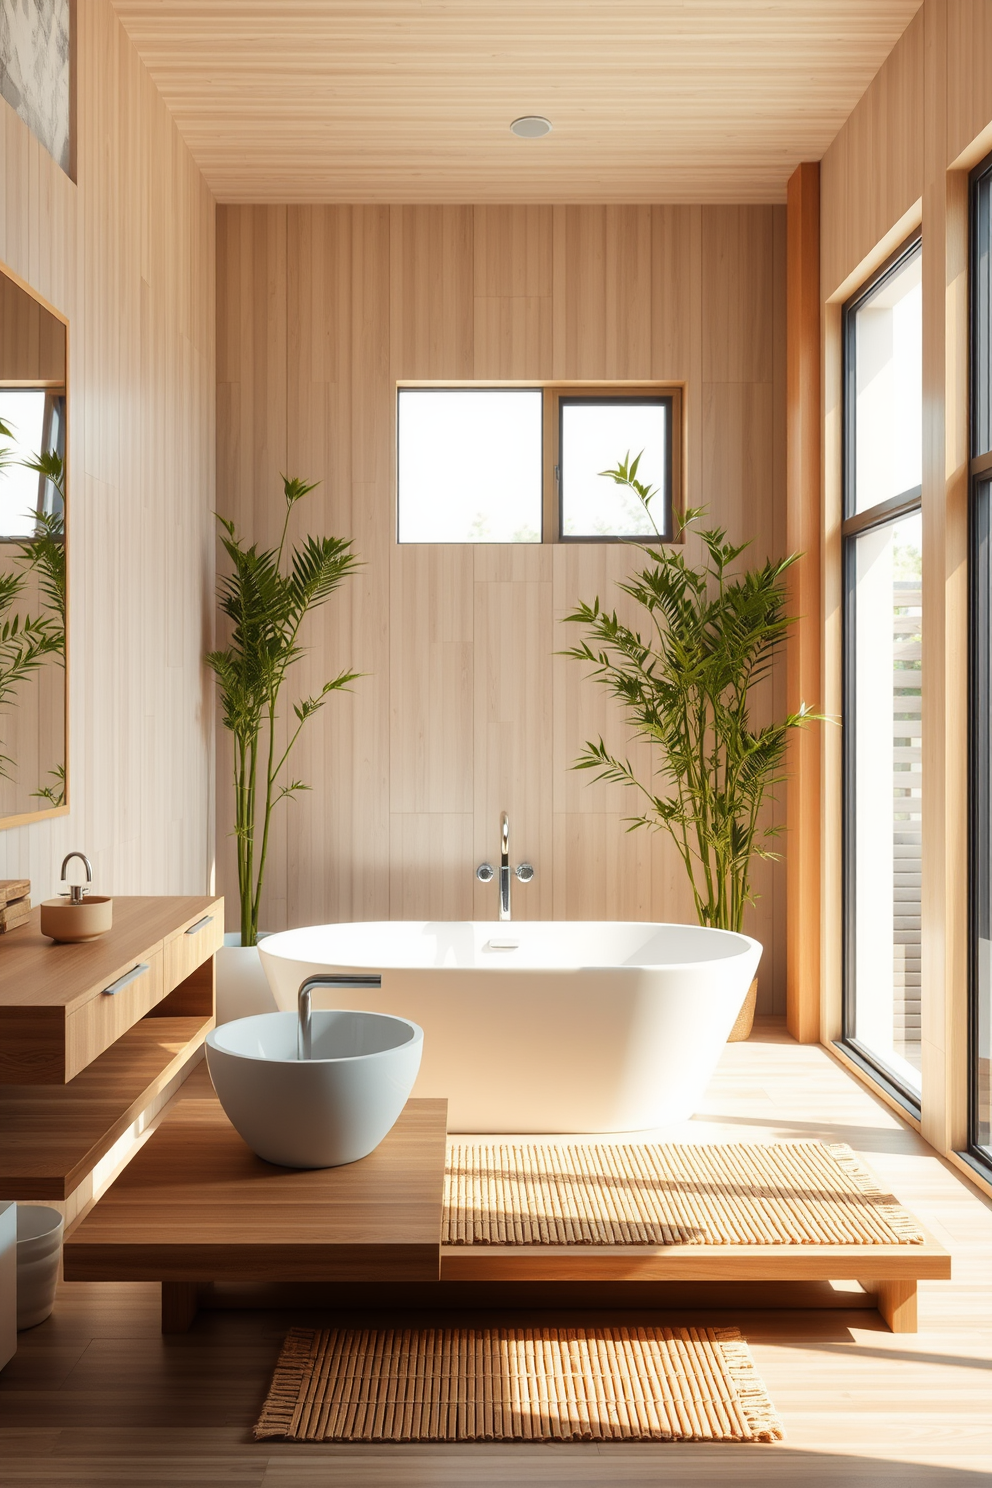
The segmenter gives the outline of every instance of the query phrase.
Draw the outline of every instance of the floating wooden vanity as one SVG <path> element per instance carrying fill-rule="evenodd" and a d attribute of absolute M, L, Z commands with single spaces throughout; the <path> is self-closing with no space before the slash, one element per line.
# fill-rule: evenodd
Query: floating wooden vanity
<path fill-rule="evenodd" d="M 214 953 L 223 940 L 222 897 L 116 897 L 113 929 L 98 942 L 58 946 L 39 933 L 39 912 L 0 940 L 0 1194 L 24 1200 L 66 1200 L 135 1121 L 173 1082 L 202 1044 L 214 1020 Z"/>
<path fill-rule="evenodd" d="M 40 910 L 33 910 L 27 924 L 4 936 L 0 948 L 0 1084 L 66 1085 L 153 1008 L 163 1013 L 213 1015 L 212 955 L 223 942 L 223 899 L 210 897 L 116 897 L 113 929 L 95 942 L 59 946 L 39 933 Z M 169 997 L 168 1011 L 160 1005 Z"/>

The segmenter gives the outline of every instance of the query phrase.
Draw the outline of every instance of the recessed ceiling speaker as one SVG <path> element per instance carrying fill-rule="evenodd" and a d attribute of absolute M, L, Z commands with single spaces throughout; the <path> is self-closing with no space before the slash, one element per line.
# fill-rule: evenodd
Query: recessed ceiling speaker
<path fill-rule="evenodd" d="M 551 132 L 552 124 L 546 117 L 532 116 L 523 116 L 513 121 L 510 126 L 511 132 L 522 138 L 539 138 Z"/>

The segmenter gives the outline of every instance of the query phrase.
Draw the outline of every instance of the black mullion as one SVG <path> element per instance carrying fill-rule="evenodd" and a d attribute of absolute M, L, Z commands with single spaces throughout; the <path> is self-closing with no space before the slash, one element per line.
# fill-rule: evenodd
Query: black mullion
<path fill-rule="evenodd" d="M 971 183 L 971 416 L 972 458 L 969 509 L 969 926 L 970 933 L 968 1035 L 968 1156 L 987 1177 L 992 1171 L 992 1150 L 979 1142 L 982 1124 L 980 1074 L 983 988 L 980 973 L 980 945 L 991 937 L 992 807 L 989 791 L 989 763 L 992 746 L 992 636 L 992 573 L 990 567 L 992 536 L 992 435 L 990 397 L 992 390 L 992 157 L 988 157 L 973 173 Z"/>
<path fill-rule="evenodd" d="M 969 744 L 970 801 L 969 824 L 970 883 L 969 896 L 971 941 L 968 1033 L 969 1051 L 969 1149 L 984 1163 L 989 1164 L 989 1152 L 980 1142 L 980 1068 L 981 992 L 979 951 L 981 938 L 989 938 L 990 901 L 989 896 L 990 811 L 987 774 L 990 742 L 989 633 L 990 618 L 989 569 L 989 514 L 990 482 L 973 482 L 970 518 L 970 552 L 972 579 L 969 673 L 972 716 Z"/>
<path fill-rule="evenodd" d="M 856 536 L 875 527 L 886 525 L 891 522 L 920 510 L 922 506 L 922 486 L 916 486 L 846 519 L 842 525 L 842 537 Z"/>

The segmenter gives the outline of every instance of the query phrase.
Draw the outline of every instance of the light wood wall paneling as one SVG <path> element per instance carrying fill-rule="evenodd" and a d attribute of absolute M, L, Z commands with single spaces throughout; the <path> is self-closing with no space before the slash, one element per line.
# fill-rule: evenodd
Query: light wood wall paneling
<path fill-rule="evenodd" d="M 549 206 L 496 207 L 478 206 L 474 209 L 474 378 L 481 379 L 551 378 L 553 374 L 553 212 Z"/>
<path fill-rule="evenodd" d="M 967 164 L 972 167 L 992 146 L 989 127 L 992 122 L 992 71 L 988 65 L 992 52 L 992 9 L 980 0 L 949 0 L 946 16 L 946 70 L 949 83 L 946 100 L 947 135 L 946 151 L 948 163 L 954 162 L 971 149 L 974 141 L 979 140 L 978 152 L 972 151 Z"/>
<path fill-rule="evenodd" d="M 724 527 L 733 541 L 751 540 L 747 559 L 759 562 L 786 552 L 784 395 L 785 391 L 785 212 L 780 207 L 765 211 L 751 207 L 703 207 L 701 217 L 703 254 L 701 430 L 702 440 L 699 503 L 706 508 L 705 522 Z M 784 1011 L 785 894 L 783 864 L 758 861 L 753 868 L 752 889 L 759 899 L 745 917 L 745 929 L 765 946 L 759 977 L 775 988 L 775 1009 Z M 786 705 L 784 661 L 756 693 L 756 719 L 780 715 Z M 784 799 L 770 799 L 765 814 L 770 826 L 784 823 Z M 691 539 L 688 552 L 700 554 L 699 539 Z"/>
<path fill-rule="evenodd" d="M 0 258 L 69 320 L 70 816 L 7 831 L 0 840 L 0 866 L 5 876 L 30 876 L 35 898 L 54 893 L 59 862 L 69 848 L 87 849 L 100 887 L 113 892 L 197 892 L 206 888 L 212 865 L 212 702 L 199 659 L 212 630 L 215 366 L 214 200 L 108 0 L 90 0 L 77 8 L 78 111 L 77 183 L 64 175 L 5 102 L 0 104 L 0 145 L 4 182 L 0 212 Z"/>
<path fill-rule="evenodd" d="M 850 273 L 922 195 L 924 176 L 924 5 L 914 17 L 822 159 L 823 200 L 829 207 L 822 219 L 821 271 L 824 296 L 832 296 Z"/>
<path fill-rule="evenodd" d="M 287 218 L 287 474 L 320 483 L 296 508 L 290 534 L 299 542 L 307 532 L 351 536 L 356 523 L 352 494 L 351 385 L 352 283 L 352 213 L 348 207 L 289 207 Z M 304 728 L 288 767 L 288 774 L 307 783 L 309 790 L 281 807 L 286 838 L 288 904 L 320 921 L 350 896 L 345 868 L 351 845 L 351 810 L 340 783 L 355 779 L 354 694 L 331 697 L 321 729 Z M 290 698 L 317 695 L 324 682 L 343 670 L 354 669 L 356 597 L 352 580 L 306 623 L 300 640 L 305 647 L 317 643 L 294 670 L 289 689 Z"/>
<path fill-rule="evenodd" d="M 648 375 L 654 379 L 697 383 L 701 376 L 701 207 L 653 206 L 651 210 L 651 315 L 650 338 L 651 362 Z"/>
<path fill-rule="evenodd" d="M 325 482 L 312 513 L 354 540 L 367 568 L 313 633 L 314 651 L 304 666 L 315 682 L 349 660 L 368 674 L 315 720 L 297 772 L 314 785 L 269 889 L 265 925 L 349 918 L 495 916 L 495 888 L 476 885 L 474 867 L 498 851 L 499 812 L 510 811 L 513 863 L 530 857 L 538 873 L 532 885 L 513 887 L 516 917 L 693 918 L 679 859 L 662 834 L 624 833 L 633 793 L 591 783 L 569 767 L 587 737 L 603 736 L 625 750 L 629 741 L 616 709 L 559 650 L 573 639 L 559 620 L 581 597 L 616 602 L 615 582 L 629 571 L 633 556 L 624 546 L 399 546 L 394 542 L 395 387 L 398 380 L 669 378 L 685 387 L 688 499 L 710 499 L 735 536 L 754 536 L 756 553 L 784 552 L 784 211 L 765 207 L 714 213 L 695 207 L 353 207 L 288 208 L 286 234 L 287 296 L 281 301 L 270 279 L 267 247 L 280 229 L 256 218 L 285 208 L 220 208 L 220 418 L 267 417 L 256 392 L 252 329 L 285 306 L 286 331 L 264 330 L 287 357 L 285 402 L 273 398 L 273 440 L 263 428 L 252 435 L 261 450 L 276 440 L 284 406 L 292 472 Z M 766 946 L 762 1001 L 784 1007 L 783 869 L 771 868 L 751 927 Z M 256 476 L 247 469 L 237 507 L 251 523 Z M 350 453 L 331 425 L 347 420 L 345 387 L 350 388 Z M 239 457 L 222 426 L 219 459 Z M 634 744 L 633 757 L 647 770 L 648 749 Z M 733 290 L 707 282 L 731 274 Z M 343 245 L 350 220 L 350 268 Z"/>
<path fill-rule="evenodd" d="M 287 210 L 240 207 L 220 221 L 218 240 L 218 403 L 217 512 L 234 520 L 240 536 L 270 547 L 278 542 L 283 520 L 282 473 L 287 470 Z M 229 734 L 219 729 L 217 846 L 218 880 L 228 885 L 227 907 L 228 927 L 233 930 L 240 926 L 231 777 L 233 756 Z M 287 872 L 285 820 L 286 806 L 276 815 L 269 852 L 271 880 L 279 889 L 269 911 L 274 926 L 286 912 Z M 220 621 L 217 637 L 222 644 L 228 632 Z M 218 560 L 223 568 L 228 562 L 222 552 Z"/>
<path fill-rule="evenodd" d="M 391 331 L 390 208 L 371 206 L 353 210 L 351 375 L 352 381 L 352 474 L 353 540 L 365 566 L 351 593 L 354 610 L 354 669 L 365 674 L 354 686 L 352 717 L 354 777 L 339 776 L 338 797 L 344 817 L 352 819 L 350 841 L 335 866 L 341 917 L 355 920 L 390 917 L 389 820 L 390 756 L 389 662 L 391 641 L 389 598 L 390 572 L 389 555 L 395 543 L 395 395 L 391 365 Z"/>
<path fill-rule="evenodd" d="M 819 163 L 813 162 L 799 166 L 789 181 L 787 287 L 788 324 L 787 443 L 788 483 L 787 506 L 788 550 L 803 555 L 792 570 L 791 607 L 797 621 L 789 644 L 787 706 L 794 711 L 803 702 L 822 713 L 820 565 L 821 486 L 820 205 Z M 821 729 L 830 726 L 812 724 L 791 740 L 787 794 L 787 1013 L 789 1030 L 800 1043 L 817 1042 L 820 1036 L 820 913 Z"/>

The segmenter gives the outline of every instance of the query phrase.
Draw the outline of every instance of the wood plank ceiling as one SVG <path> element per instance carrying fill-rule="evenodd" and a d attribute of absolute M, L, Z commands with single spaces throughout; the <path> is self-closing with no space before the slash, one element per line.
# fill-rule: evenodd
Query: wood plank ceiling
<path fill-rule="evenodd" d="M 780 202 L 795 164 L 820 158 L 917 10 L 921 0 L 114 0 L 115 8 L 218 200 L 229 202 Z M 525 113 L 546 114 L 555 128 L 541 140 L 518 139 L 508 131 L 511 120 Z"/>

